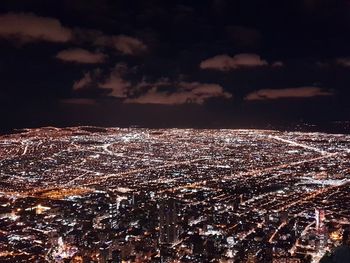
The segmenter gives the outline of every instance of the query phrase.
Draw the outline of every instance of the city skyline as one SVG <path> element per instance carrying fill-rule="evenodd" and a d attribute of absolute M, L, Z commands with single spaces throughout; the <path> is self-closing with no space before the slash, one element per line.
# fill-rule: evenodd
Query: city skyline
<path fill-rule="evenodd" d="M 323 256 L 334 251 L 343 244 L 349 252 L 347 237 L 350 226 L 349 157 L 349 135 L 299 132 L 282 132 L 269 130 L 195 129 L 161 129 L 80 127 L 60 128 L 47 127 L 27 130 L 0 137 L 0 249 L 0 260 L 7 262 L 61 262 L 65 261 L 102 263 L 109 262 L 191 262 L 318 263 Z"/>

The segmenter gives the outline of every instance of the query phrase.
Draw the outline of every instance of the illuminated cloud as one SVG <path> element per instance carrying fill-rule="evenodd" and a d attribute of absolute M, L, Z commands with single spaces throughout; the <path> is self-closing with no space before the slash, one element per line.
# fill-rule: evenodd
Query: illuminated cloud
<path fill-rule="evenodd" d="M 347 58 L 339 58 L 336 60 L 336 64 L 346 67 L 350 67 L 350 57 L 345 57 Z"/>
<path fill-rule="evenodd" d="M 136 38 L 124 35 L 120 35 L 116 36 L 113 36 L 112 39 L 113 45 L 116 49 L 124 54 L 131 55 L 135 55 L 146 51 L 147 49 L 146 45 L 140 40 Z"/>
<path fill-rule="evenodd" d="M 0 15 L 0 38 L 10 39 L 14 39 L 23 43 L 39 41 L 60 42 L 62 43 L 71 41 L 78 44 L 87 43 L 97 46 L 109 47 L 117 50 L 126 55 L 137 55 L 147 51 L 147 47 L 140 39 L 125 35 L 106 35 L 102 32 L 97 30 L 83 29 L 76 28 L 73 30 L 63 26 L 59 20 L 54 18 L 38 16 L 32 13 L 8 13 Z M 73 55 L 71 50 L 69 50 L 58 58 L 68 61 L 73 61 L 81 63 L 99 63 L 103 60 L 100 53 L 100 57 L 94 57 L 82 49 L 77 49 Z M 100 62 L 89 62 L 98 60 Z"/>
<path fill-rule="evenodd" d="M 75 91 L 85 89 L 92 85 L 94 82 L 92 76 L 90 72 L 88 72 L 84 74 L 83 78 L 74 82 L 73 86 L 73 90 Z"/>
<path fill-rule="evenodd" d="M 123 76 L 128 69 L 126 65 L 122 63 L 118 63 L 107 76 L 101 76 L 101 70 L 97 69 L 84 73 L 84 75 L 81 79 L 74 82 L 73 87 L 73 91 L 77 91 L 77 92 L 90 90 L 91 91 L 99 91 L 98 94 L 103 94 L 111 97 L 120 98 L 126 98 L 128 95 L 131 86 L 130 82 L 126 81 Z"/>
<path fill-rule="evenodd" d="M 147 51 L 147 46 L 143 42 L 143 41 L 137 38 L 125 35 L 107 35 L 102 32 L 97 30 L 83 29 L 74 29 L 74 41 L 77 43 L 89 43 L 95 46 L 104 47 L 108 47 L 117 50 L 123 54 L 128 55 L 138 55 L 143 53 Z"/>
<path fill-rule="evenodd" d="M 53 18 L 36 16 L 35 14 L 27 13 L 8 13 L 0 15 L 0 37 L 8 39 L 14 39 L 18 40 L 22 42 L 32 42 L 42 40 L 42 41 L 57 42 L 67 42 L 71 40 L 72 36 L 72 31 L 68 28 L 62 26 L 59 20 Z"/>
<path fill-rule="evenodd" d="M 130 82 L 127 81 L 123 79 L 123 76 L 127 70 L 127 66 L 122 63 L 118 63 L 113 69 L 109 76 L 104 82 L 99 84 L 98 87 L 104 89 L 109 90 L 109 94 L 107 95 L 118 98 L 123 98 L 127 97 L 128 91 L 131 85 Z"/>
<path fill-rule="evenodd" d="M 79 48 L 75 48 L 73 49 L 69 49 L 61 51 L 56 55 L 56 58 L 61 60 L 63 61 L 79 63 L 88 64 L 95 64 L 104 62 L 107 57 L 105 54 L 98 52 L 94 53 L 84 49 Z"/>
<path fill-rule="evenodd" d="M 203 69 L 209 69 L 223 71 L 227 71 L 240 68 L 255 67 L 264 66 L 268 65 L 268 61 L 261 59 L 260 55 L 254 54 L 246 54 L 242 53 L 244 54 L 238 54 L 232 57 L 228 55 L 224 54 L 225 55 L 218 55 L 211 58 L 209 58 L 205 60 L 200 63 L 200 68 Z"/>
<path fill-rule="evenodd" d="M 83 77 L 74 83 L 73 90 L 79 93 L 87 91 L 98 91 L 94 94 L 122 99 L 123 103 L 148 104 L 158 104 L 173 105 L 190 103 L 197 104 L 202 104 L 210 98 L 223 98 L 228 99 L 232 97 L 232 94 L 225 92 L 223 88 L 218 84 L 179 81 L 175 82 L 171 81 L 167 78 L 162 78 L 154 82 L 148 82 L 144 79 L 137 83 L 133 84 L 125 78 L 126 74 L 131 71 L 124 63 L 118 63 L 107 76 L 101 77 L 101 72 L 97 68 L 97 70 L 85 73 Z"/>
<path fill-rule="evenodd" d="M 274 89 L 263 89 L 256 91 L 253 92 L 249 94 L 245 97 L 245 100 L 270 100 L 288 98 L 308 98 L 318 96 L 328 96 L 332 95 L 332 93 L 327 91 L 323 91 L 321 88 L 317 87 L 299 87 L 297 88 Z"/>
<path fill-rule="evenodd" d="M 82 78 L 74 82 L 73 87 L 73 91 L 78 91 L 78 92 L 82 91 L 91 90 L 89 91 L 98 89 L 98 82 L 101 78 L 102 72 L 100 68 L 96 68 L 96 69 L 86 72 L 84 74 Z"/>
<path fill-rule="evenodd" d="M 272 63 L 271 66 L 274 67 L 283 67 L 284 65 L 285 64 L 281 61 L 276 61 Z"/>
<path fill-rule="evenodd" d="M 217 84 L 210 84 L 194 82 L 182 82 L 173 85 L 177 87 L 175 91 L 160 91 L 157 83 L 150 89 L 142 95 L 135 98 L 130 98 L 125 100 L 126 103 L 151 104 L 155 104 L 174 105 L 191 103 L 198 104 L 203 104 L 207 100 L 211 98 L 219 98 L 219 97 L 228 99 L 233 96 L 229 93 L 225 92 L 221 86 Z"/>

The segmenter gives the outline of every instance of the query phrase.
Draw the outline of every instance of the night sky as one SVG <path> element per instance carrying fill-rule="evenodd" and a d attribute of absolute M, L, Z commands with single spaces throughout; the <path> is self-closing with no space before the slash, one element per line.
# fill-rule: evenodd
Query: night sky
<path fill-rule="evenodd" d="M 301 122 L 321 123 L 350 120 L 350 1 L 324 0 L 207 0 L 195 1 L 135 0 L 119 1 L 97 0 L 48 0 L 33 1 L 3 0 L 0 4 L 0 94 L 1 128 L 6 129 L 25 127 L 90 125 L 107 126 L 184 127 L 264 127 Z"/>

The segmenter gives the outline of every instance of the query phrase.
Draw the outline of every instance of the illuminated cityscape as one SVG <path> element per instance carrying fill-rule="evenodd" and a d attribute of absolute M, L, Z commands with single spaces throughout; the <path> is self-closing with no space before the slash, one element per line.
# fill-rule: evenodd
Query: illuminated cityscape
<path fill-rule="evenodd" d="M 52 128 L 24 129 L 12 134 L 2 135 L 0 141 L 0 262 L 233 262 L 319 262 L 324 255 L 333 251 L 341 245 L 350 227 L 350 135 L 317 133 L 285 132 L 265 130 L 108 128 L 84 126 L 72 128 Z"/>
<path fill-rule="evenodd" d="M 350 0 L 191 0 L 1 0 L 0 8 L 0 263 L 350 263 Z"/>

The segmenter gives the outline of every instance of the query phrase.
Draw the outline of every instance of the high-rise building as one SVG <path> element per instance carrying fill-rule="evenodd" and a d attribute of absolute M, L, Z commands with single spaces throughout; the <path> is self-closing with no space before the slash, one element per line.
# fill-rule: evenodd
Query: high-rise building
<path fill-rule="evenodd" d="M 324 224 L 325 216 L 325 211 L 322 209 L 320 209 L 316 208 L 315 211 L 316 228 L 317 231 L 319 231 L 323 228 Z"/>
<path fill-rule="evenodd" d="M 243 194 L 240 194 L 239 199 L 239 203 L 241 206 L 244 202 L 244 198 Z"/>
<path fill-rule="evenodd" d="M 109 204 L 109 220 L 110 226 L 112 229 L 116 229 L 118 227 L 118 223 L 117 219 L 118 215 L 119 203 L 115 202 Z"/>
<path fill-rule="evenodd" d="M 316 249 L 320 250 L 324 249 L 327 243 L 328 235 L 327 236 L 326 226 L 324 222 L 325 220 L 325 213 L 324 209 L 320 209 L 316 208 L 315 211 L 316 229 L 316 236 L 317 238 Z"/>
<path fill-rule="evenodd" d="M 172 198 L 167 198 L 160 201 L 159 206 L 159 224 L 160 229 L 159 242 L 161 244 L 171 244 L 175 243 L 178 239 L 178 234 L 179 234 L 177 222 L 177 207 L 176 200 Z"/>

